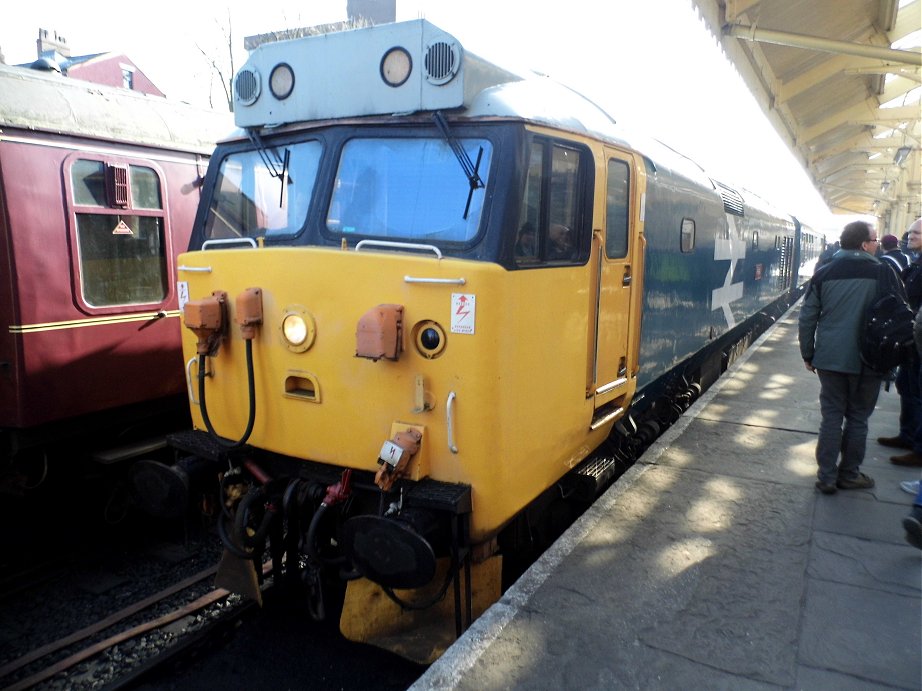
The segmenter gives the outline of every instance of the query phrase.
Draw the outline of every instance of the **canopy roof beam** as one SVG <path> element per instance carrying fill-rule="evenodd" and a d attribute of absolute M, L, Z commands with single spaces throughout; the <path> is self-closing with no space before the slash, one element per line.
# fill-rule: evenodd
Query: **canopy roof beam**
<path fill-rule="evenodd" d="M 747 25 L 734 24 L 723 27 L 723 34 L 740 39 L 755 42 L 762 42 L 817 51 L 856 56 L 922 66 L 922 52 L 895 49 L 863 44 L 859 44 L 794 33 L 763 29 Z"/>

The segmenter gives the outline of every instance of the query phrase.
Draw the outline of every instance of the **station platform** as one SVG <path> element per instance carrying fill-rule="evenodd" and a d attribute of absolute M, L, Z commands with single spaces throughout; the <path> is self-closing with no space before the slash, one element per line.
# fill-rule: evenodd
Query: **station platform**
<path fill-rule="evenodd" d="M 901 519 L 909 512 L 913 497 L 900 489 L 900 481 L 920 478 L 919 469 L 893 466 L 888 457 L 903 452 L 879 446 L 875 438 L 898 433 L 899 398 L 894 388 L 882 392 L 871 421 L 867 455 L 862 470 L 876 479 L 876 488 L 823 495 L 816 491 L 814 450 L 820 421 L 817 377 L 804 369 L 797 345 L 798 303 L 768 331 L 568 530 L 410 689 L 807 689 L 921 689 L 922 680 L 922 554 L 905 542 Z"/>

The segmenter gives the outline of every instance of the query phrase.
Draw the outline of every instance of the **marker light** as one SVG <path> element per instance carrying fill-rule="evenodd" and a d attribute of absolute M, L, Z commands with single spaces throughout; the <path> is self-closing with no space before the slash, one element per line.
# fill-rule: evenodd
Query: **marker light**
<path fill-rule="evenodd" d="M 292 93 L 295 81 L 295 77 L 292 69 L 287 63 L 280 63 L 274 67 L 270 75 L 269 83 L 271 93 L 279 100 L 284 100 Z"/>
<path fill-rule="evenodd" d="M 401 47 L 394 47 L 387 51 L 381 61 L 380 72 L 383 80 L 391 87 L 398 87 L 405 83 L 409 77 L 412 71 L 412 60 L 410 55 L 407 50 Z"/>
<path fill-rule="evenodd" d="M 433 321 L 427 320 L 414 325 L 413 334 L 417 352 L 427 359 L 432 359 L 439 356 L 444 351 L 446 344 L 446 337 L 445 332 L 441 325 Z"/>

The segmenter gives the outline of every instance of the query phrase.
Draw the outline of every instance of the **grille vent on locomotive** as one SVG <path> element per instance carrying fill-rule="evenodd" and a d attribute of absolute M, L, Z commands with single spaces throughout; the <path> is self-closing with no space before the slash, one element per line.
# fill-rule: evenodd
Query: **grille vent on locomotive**
<path fill-rule="evenodd" d="M 449 82 L 456 74 L 461 61 L 457 44 L 443 41 L 438 41 L 429 46 L 425 56 L 424 65 L 428 81 L 433 84 L 439 85 Z"/>
<path fill-rule="evenodd" d="M 260 85 L 259 74 L 253 71 L 244 69 L 239 72 L 235 80 L 235 91 L 238 101 L 244 105 L 249 105 L 255 102 L 260 94 Z"/>

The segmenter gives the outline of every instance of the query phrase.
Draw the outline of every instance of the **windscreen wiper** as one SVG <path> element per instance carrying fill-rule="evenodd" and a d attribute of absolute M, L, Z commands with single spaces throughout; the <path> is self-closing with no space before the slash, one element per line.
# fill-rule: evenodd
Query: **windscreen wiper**
<path fill-rule="evenodd" d="M 479 175 L 479 168 L 483 153 L 483 147 L 479 148 L 476 163 L 472 162 L 470 157 L 463 147 L 452 135 L 447 122 L 439 111 L 433 114 L 434 121 L 455 155 L 468 179 L 470 188 L 464 212 L 463 219 L 467 220 L 473 193 L 476 189 L 486 187 Z"/>
<path fill-rule="evenodd" d="M 284 203 L 286 184 L 293 184 L 289 174 L 290 150 L 286 147 L 284 151 L 284 158 L 280 157 L 276 149 L 269 149 L 263 142 L 261 137 L 255 128 L 247 128 L 246 132 L 248 137 L 260 156 L 266 168 L 272 177 L 279 178 L 281 185 L 280 189 L 279 208 L 283 207 Z"/>

